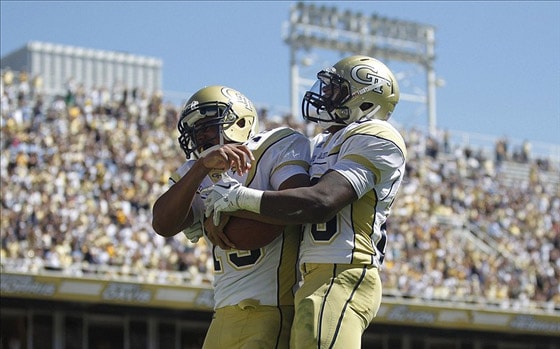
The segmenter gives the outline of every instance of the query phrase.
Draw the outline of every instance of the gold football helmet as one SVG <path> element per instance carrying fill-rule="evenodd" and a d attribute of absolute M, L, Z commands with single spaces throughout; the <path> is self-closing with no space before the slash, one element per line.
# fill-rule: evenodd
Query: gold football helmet
<path fill-rule="evenodd" d="M 201 152 L 213 146 L 217 142 L 200 144 L 196 134 L 212 127 L 218 127 L 219 144 L 230 143 L 243 143 L 258 132 L 258 115 L 252 102 L 244 95 L 238 91 L 225 86 L 209 86 L 199 90 L 186 102 L 179 119 L 178 128 L 180 135 L 178 139 L 181 147 L 189 159 L 192 155 L 197 159 Z"/>
<path fill-rule="evenodd" d="M 318 79 L 311 89 L 305 93 L 302 103 L 302 111 L 304 119 L 319 123 L 324 126 L 341 125 L 347 125 L 353 122 L 364 119 L 375 119 L 388 120 L 399 100 L 399 87 L 396 78 L 387 66 L 381 62 L 371 57 L 360 55 L 356 55 L 342 59 L 332 67 L 320 71 L 317 75 Z"/>

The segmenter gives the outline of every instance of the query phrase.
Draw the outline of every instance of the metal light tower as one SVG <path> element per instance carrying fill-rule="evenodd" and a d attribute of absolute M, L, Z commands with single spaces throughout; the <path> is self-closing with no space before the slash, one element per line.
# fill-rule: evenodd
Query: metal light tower
<path fill-rule="evenodd" d="M 350 54 L 364 54 L 386 61 L 395 61 L 408 65 L 414 65 L 421 68 L 425 74 L 427 93 L 422 91 L 408 91 L 401 79 L 407 78 L 395 72 L 401 83 L 401 100 L 422 103 L 427 106 L 429 134 L 436 133 L 436 93 L 437 81 L 434 69 L 435 51 L 435 30 L 432 26 L 382 17 L 375 14 L 368 16 L 348 11 L 340 12 L 335 8 L 299 2 L 291 8 L 289 22 L 284 23 L 283 39 L 290 47 L 291 101 L 291 112 L 293 116 L 299 115 L 300 92 L 308 89 L 315 80 L 315 76 L 302 77 L 301 70 L 316 62 L 308 56 L 312 50 L 324 50 L 329 54 L 338 53 L 342 56 Z M 324 65 L 313 72 L 318 72 Z"/>

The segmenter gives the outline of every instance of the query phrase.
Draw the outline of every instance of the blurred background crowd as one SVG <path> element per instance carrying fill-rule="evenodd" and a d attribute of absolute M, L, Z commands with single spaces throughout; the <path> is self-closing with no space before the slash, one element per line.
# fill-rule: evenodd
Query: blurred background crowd
<path fill-rule="evenodd" d="M 167 189 L 169 175 L 186 159 L 177 142 L 177 121 L 181 108 L 166 102 L 163 95 L 147 95 L 140 90 L 125 90 L 117 87 L 85 89 L 77 83 L 69 84 L 67 94 L 46 100 L 25 76 L 17 76 L 10 80 L 2 79 L 1 120 L 1 270 L 31 273 L 60 273 L 67 275 L 190 285 L 211 285 L 213 265 L 211 252 L 203 241 L 193 245 L 182 235 L 166 239 L 155 234 L 151 227 L 151 207 L 157 197 Z M 415 128 L 400 127 L 410 152 L 406 176 L 388 224 L 389 240 L 382 277 L 385 295 L 440 302 L 450 301 L 512 309 L 560 310 L 560 172 L 558 159 L 532 157 L 529 142 L 513 151 L 505 138 L 496 139 L 495 150 L 479 149 L 468 144 L 452 144 L 446 131 L 435 137 Z M 260 112 L 262 129 L 288 125 L 312 137 L 318 130 L 288 115 L 271 118 L 263 108 Z"/>

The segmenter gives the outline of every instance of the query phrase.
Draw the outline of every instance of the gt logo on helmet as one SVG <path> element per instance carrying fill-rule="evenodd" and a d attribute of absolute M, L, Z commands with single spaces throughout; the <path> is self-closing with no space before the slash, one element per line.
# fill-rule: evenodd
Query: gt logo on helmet
<path fill-rule="evenodd" d="M 233 89 L 226 87 L 224 87 L 221 91 L 223 95 L 229 99 L 230 100 L 234 102 L 243 104 L 247 110 L 252 111 L 254 110 L 253 105 L 251 101 L 239 92 Z"/>
<path fill-rule="evenodd" d="M 352 79 L 362 84 L 367 85 L 371 85 L 363 92 L 373 91 L 379 94 L 383 94 L 383 85 L 391 86 L 391 82 L 379 75 L 377 70 L 371 66 L 365 65 L 358 65 L 353 67 L 351 71 L 351 75 Z"/>

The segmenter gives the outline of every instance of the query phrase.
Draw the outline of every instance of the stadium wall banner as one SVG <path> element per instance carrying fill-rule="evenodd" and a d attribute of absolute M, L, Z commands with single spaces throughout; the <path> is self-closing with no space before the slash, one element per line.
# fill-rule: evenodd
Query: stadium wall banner
<path fill-rule="evenodd" d="M 119 281 L 82 278 L 69 278 L 53 276 L 6 273 L 0 274 L 0 289 L 2 297 L 13 297 L 63 301 L 67 301 L 150 307 L 196 310 L 213 310 L 213 290 L 208 287 L 191 287 L 154 284 L 133 283 Z"/>
<path fill-rule="evenodd" d="M 2 272 L 0 276 L 0 294 L 2 298 L 7 297 L 122 305 L 190 310 L 213 311 L 213 292 L 211 286 L 186 286 L 159 284 L 150 284 L 83 278 L 23 274 Z M 374 321 L 376 323 L 451 329 L 484 331 L 553 336 L 557 336 L 560 331 L 560 312 L 549 313 L 543 311 L 523 312 L 503 309 L 495 310 L 480 307 L 448 307 L 437 304 L 427 304 L 423 302 L 391 299 L 385 299 L 382 304 Z"/>
<path fill-rule="evenodd" d="M 468 307 L 448 307 L 437 305 L 431 305 L 421 304 L 417 301 L 411 304 L 393 300 L 384 300 L 373 323 L 394 324 L 435 328 L 499 332 L 515 334 L 547 335 L 556 336 L 560 333 L 560 313 L 547 313 L 543 311 L 526 313 L 517 311 L 502 309 L 482 309 L 483 305 Z"/>

